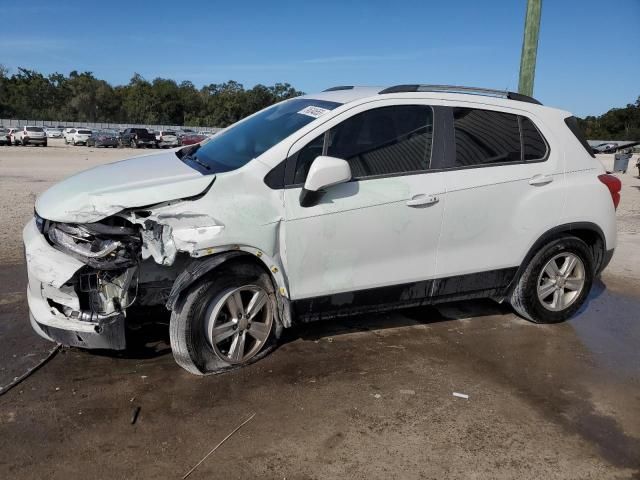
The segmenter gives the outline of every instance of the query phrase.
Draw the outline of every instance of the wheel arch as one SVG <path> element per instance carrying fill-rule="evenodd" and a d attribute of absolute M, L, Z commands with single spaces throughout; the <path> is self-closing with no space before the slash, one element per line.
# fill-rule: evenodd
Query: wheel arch
<path fill-rule="evenodd" d="M 607 259 L 605 234 L 597 224 L 590 222 L 573 222 L 554 227 L 543 234 L 532 245 L 523 259 L 514 276 L 504 293 L 504 297 L 508 297 L 512 292 L 519 278 L 535 254 L 548 243 L 561 237 L 569 235 L 581 239 L 588 245 L 592 252 L 594 260 L 596 276 L 606 267 Z"/>
<path fill-rule="evenodd" d="M 201 258 L 193 259 L 175 280 L 165 305 L 168 310 L 173 311 L 180 308 L 184 292 L 198 280 L 224 265 L 228 265 L 230 261 L 254 265 L 269 275 L 275 289 L 278 309 L 282 323 L 286 327 L 292 326 L 292 311 L 285 281 L 280 268 L 276 265 L 275 261 L 259 250 L 237 247 L 237 249 L 222 252 Z"/>

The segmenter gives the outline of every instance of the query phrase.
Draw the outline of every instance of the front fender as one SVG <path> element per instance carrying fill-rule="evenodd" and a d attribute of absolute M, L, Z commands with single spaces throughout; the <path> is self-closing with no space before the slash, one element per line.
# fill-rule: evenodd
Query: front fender
<path fill-rule="evenodd" d="M 232 258 L 250 255 L 261 263 L 270 273 L 280 296 L 288 299 L 288 289 L 281 269 L 278 263 L 273 259 L 259 250 L 254 248 L 240 246 L 236 246 L 235 249 L 221 252 L 216 254 L 201 258 L 194 258 L 188 265 L 183 272 L 179 274 L 174 283 L 166 303 L 166 308 L 172 311 L 176 308 L 181 293 L 197 280 L 213 270 L 217 268 Z"/>

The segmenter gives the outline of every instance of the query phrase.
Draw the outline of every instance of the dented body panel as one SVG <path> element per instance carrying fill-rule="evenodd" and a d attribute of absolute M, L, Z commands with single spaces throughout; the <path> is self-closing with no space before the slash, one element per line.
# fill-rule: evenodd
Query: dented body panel
<path fill-rule="evenodd" d="M 36 210 L 42 217 L 52 221 L 76 223 L 88 223 L 97 221 L 128 208 L 144 206 L 197 195 L 207 188 L 214 181 L 214 176 L 204 176 L 181 162 L 172 151 L 163 151 L 93 168 L 77 174 L 51 187 L 38 197 L 36 204 Z"/>

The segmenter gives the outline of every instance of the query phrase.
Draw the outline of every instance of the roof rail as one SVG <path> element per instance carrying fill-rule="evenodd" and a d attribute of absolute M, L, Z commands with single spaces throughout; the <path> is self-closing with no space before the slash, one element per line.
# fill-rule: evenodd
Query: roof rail
<path fill-rule="evenodd" d="M 327 92 L 345 90 L 349 90 L 354 89 L 354 86 L 336 86 L 334 87 L 333 87 L 323 90 L 323 92 Z"/>
<path fill-rule="evenodd" d="M 514 92 L 503 90 L 460 86 L 444 85 L 411 84 L 405 85 L 398 85 L 387 88 L 379 92 L 379 94 L 413 92 L 433 92 L 458 93 L 489 96 L 537 104 L 542 106 L 541 102 L 532 97 Z"/>

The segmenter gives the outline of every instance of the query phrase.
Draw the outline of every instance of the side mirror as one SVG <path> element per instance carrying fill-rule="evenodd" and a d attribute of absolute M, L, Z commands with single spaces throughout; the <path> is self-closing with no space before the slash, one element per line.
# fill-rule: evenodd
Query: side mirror
<path fill-rule="evenodd" d="M 351 179 L 351 171 L 348 162 L 342 159 L 328 156 L 318 156 L 313 162 L 310 168 L 303 188 L 300 197 L 300 205 L 303 207 L 308 207 L 317 203 L 322 193 L 322 189 L 335 185 L 347 182 Z"/>

